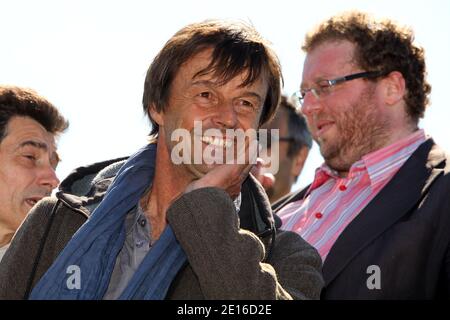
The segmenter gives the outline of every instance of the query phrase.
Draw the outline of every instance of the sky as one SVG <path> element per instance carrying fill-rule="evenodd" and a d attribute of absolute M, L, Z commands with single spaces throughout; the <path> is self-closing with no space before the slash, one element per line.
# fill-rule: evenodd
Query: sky
<path fill-rule="evenodd" d="M 373 0 L 317 0 L 313 1 L 277 0 L 231 0 L 223 1 L 189 0 L 141 1 L 90 0 L 68 1 L 64 0 L 50 1 L 0 0 L 0 32 L 1 36 L 0 55 L 0 83 L 33 88 L 52 102 L 70 122 L 69 130 L 59 138 L 58 147 L 62 161 L 56 171 L 61 180 L 75 168 L 95 162 L 129 155 L 145 144 L 150 125 L 143 112 L 141 103 L 145 74 L 153 58 L 171 36 L 185 25 L 211 18 L 239 19 L 252 23 L 261 34 L 272 43 L 280 59 L 284 77 L 283 93 L 290 95 L 299 88 L 304 57 L 300 49 L 305 33 L 322 21 L 335 14 L 354 9 L 370 12 L 378 17 L 388 17 L 415 30 L 417 44 L 425 48 L 429 82 L 432 86 L 431 103 L 420 126 L 442 146 L 450 151 L 449 127 L 450 109 L 447 100 L 450 70 L 450 0 L 411 1 Z M 311 183 L 315 170 L 323 161 L 315 144 L 294 190 Z"/>

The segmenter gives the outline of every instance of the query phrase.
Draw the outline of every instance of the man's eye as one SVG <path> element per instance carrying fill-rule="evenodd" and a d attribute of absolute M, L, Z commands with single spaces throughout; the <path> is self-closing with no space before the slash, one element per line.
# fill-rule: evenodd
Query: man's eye
<path fill-rule="evenodd" d="M 318 85 L 318 90 L 320 90 L 322 92 L 328 92 L 332 86 L 327 82 L 325 81 L 321 82 L 319 82 Z"/>
<path fill-rule="evenodd" d="M 24 155 L 22 156 L 29 160 L 34 161 L 36 161 L 37 158 L 33 155 Z"/>
<path fill-rule="evenodd" d="M 240 100 L 240 105 L 247 107 L 253 108 L 254 107 L 253 103 L 249 102 L 251 101 L 244 100 Z"/>
<path fill-rule="evenodd" d="M 209 92 L 202 92 L 198 95 L 202 98 L 210 99 L 212 96 L 213 95 Z"/>

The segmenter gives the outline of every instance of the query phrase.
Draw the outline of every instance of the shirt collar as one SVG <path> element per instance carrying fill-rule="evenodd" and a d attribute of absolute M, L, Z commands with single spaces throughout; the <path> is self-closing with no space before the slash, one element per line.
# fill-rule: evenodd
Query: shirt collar
<path fill-rule="evenodd" d="M 426 140 L 425 130 L 421 129 L 398 141 L 383 148 L 366 155 L 361 160 L 366 168 L 372 185 L 379 183 L 384 180 L 390 178 L 406 161 L 419 146 Z"/>
<path fill-rule="evenodd" d="M 397 164 L 397 166 L 393 166 L 394 169 L 401 166 L 418 147 L 421 144 L 427 139 L 423 129 L 419 129 L 410 135 L 390 145 L 370 153 L 362 157 L 362 159 L 356 162 L 351 167 L 347 179 L 350 179 L 358 175 L 366 173 L 369 175 L 370 182 L 371 184 L 378 183 L 379 181 L 380 172 L 385 168 L 393 164 Z M 330 179 L 338 180 L 340 177 L 336 171 L 330 168 L 327 164 L 323 163 L 320 167 L 316 169 L 314 180 L 306 194 L 319 187 Z"/>

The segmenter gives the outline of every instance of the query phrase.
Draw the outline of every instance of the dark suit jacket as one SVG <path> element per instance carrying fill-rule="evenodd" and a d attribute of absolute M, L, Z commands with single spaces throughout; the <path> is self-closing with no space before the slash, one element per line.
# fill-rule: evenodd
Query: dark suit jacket
<path fill-rule="evenodd" d="M 450 163 L 448 155 L 430 139 L 420 146 L 400 169 L 393 178 L 345 229 L 338 238 L 324 262 L 323 269 L 325 287 L 321 297 L 325 299 L 423 299 L 450 298 Z M 299 192 L 288 196 L 272 205 L 275 212 L 290 202 L 296 201 L 303 198 L 307 188 Z M 373 288 L 373 284 L 378 284 L 380 288 Z"/>

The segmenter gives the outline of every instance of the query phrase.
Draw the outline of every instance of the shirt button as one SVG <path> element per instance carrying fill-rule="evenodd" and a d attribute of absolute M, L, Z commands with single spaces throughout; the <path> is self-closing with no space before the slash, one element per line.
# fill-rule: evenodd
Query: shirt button
<path fill-rule="evenodd" d="M 139 223 L 143 228 L 146 224 L 146 219 L 141 219 L 139 222 Z"/>
<path fill-rule="evenodd" d="M 317 219 L 321 219 L 323 216 L 323 214 L 319 212 L 315 214 L 315 216 Z"/>
<path fill-rule="evenodd" d="M 344 185 L 340 185 L 339 188 L 339 190 L 343 191 L 347 190 L 347 187 Z"/>
<path fill-rule="evenodd" d="M 139 240 L 137 241 L 136 242 L 136 246 L 137 248 L 141 248 L 143 246 L 144 242 L 145 241 Z"/>

